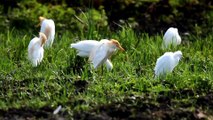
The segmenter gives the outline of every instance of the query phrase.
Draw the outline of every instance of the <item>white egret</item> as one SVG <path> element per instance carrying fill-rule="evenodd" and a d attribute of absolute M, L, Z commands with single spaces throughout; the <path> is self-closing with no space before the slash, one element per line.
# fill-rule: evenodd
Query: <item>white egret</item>
<path fill-rule="evenodd" d="M 28 58 L 31 62 L 34 67 L 35 67 L 42 61 L 44 53 L 43 45 L 44 45 L 47 39 L 45 35 L 45 34 L 40 32 L 39 35 L 39 39 L 38 37 L 34 37 L 30 42 L 28 46 Z"/>
<path fill-rule="evenodd" d="M 163 37 L 163 47 L 166 48 L 167 48 L 171 45 L 176 46 L 180 44 L 181 42 L 181 38 L 178 32 L 178 29 L 176 28 L 170 27 L 165 33 Z"/>
<path fill-rule="evenodd" d="M 94 64 L 95 61 L 93 60 L 97 59 L 94 57 L 98 57 L 95 55 L 100 54 L 105 52 L 109 52 L 111 54 L 105 54 L 106 59 L 105 59 L 101 61 L 103 62 L 99 61 L 101 64 L 105 63 L 108 70 L 112 70 L 113 68 L 113 66 L 111 62 L 108 58 L 111 56 L 112 52 L 111 50 L 114 49 L 114 52 L 117 48 L 121 48 L 119 49 L 124 50 L 121 46 L 119 42 L 118 41 L 113 39 L 109 40 L 105 39 L 100 40 L 102 41 L 90 40 L 85 40 L 75 43 L 71 44 L 71 48 L 73 48 L 77 49 L 78 53 L 76 54 L 82 57 L 89 57 L 93 64 Z M 96 68 L 98 67 L 93 66 Z M 98 62 L 97 60 L 96 62 Z M 118 47 L 115 47 L 116 46 Z M 105 49 L 102 49 L 103 48 Z"/>
<path fill-rule="evenodd" d="M 72 43 L 71 46 L 71 48 L 73 48 L 77 49 L 78 52 L 77 55 L 83 57 L 89 57 L 90 55 L 90 53 L 92 50 L 93 49 L 100 44 L 102 44 L 98 41 L 94 40 L 82 40 L 84 41 L 80 41 L 76 43 Z M 113 66 L 110 60 L 107 59 L 105 63 L 107 68 L 107 70 L 112 70 L 113 68 Z"/>
<path fill-rule="evenodd" d="M 155 78 L 161 77 L 159 76 L 165 77 L 167 73 L 171 73 L 173 70 L 178 64 L 182 56 L 182 52 L 180 51 L 175 51 L 177 52 L 172 53 L 174 52 L 167 52 L 163 54 L 165 55 L 163 55 L 157 59 L 156 65 L 154 69 L 155 73 Z"/>
<path fill-rule="evenodd" d="M 52 46 L 54 40 L 55 34 L 55 24 L 53 20 L 51 19 L 47 19 L 43 17 L 40 16 L 39 18 L 41 27 L 40 32 L 44 33 L 46 36 L 47 37 L 47 41 L 44 46 L 47 47 L 47 48 Z"/>
<path fill-rule="evenodd" d="M 123 51 L 125 50 L 123 49 L 118 41 L 113 39 L 109 40 L 103 39 L 105 40 L 101 40 L 100 43 L 102 44 L 100 44 L 93 49 L 90 54 L 89 59 L 92 62 L 95 69 L 97 68 L 105 62 L 107 61 L 107 59 L 111 57 L 114 52 L 118 49 L 122 50 Z"/>

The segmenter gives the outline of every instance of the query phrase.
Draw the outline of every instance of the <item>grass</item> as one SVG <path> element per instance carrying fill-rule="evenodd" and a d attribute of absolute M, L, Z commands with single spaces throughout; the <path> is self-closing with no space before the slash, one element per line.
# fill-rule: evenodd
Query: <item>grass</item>
<path fill-rule="evenodd" d="M 195 96 L 207 93 L 212 89 L 213 77 L 213 52 L 212 50 L 213 38 L 212 34 L 204 38 L 199 38 L 199 36 L 182 36 L 182 43 L 178 47 L 167 50 L 161 50 L 162 35 L 150 36 L 145 33 L 136 34 L 134 31 L 129 28 L 124 28 L 114 33 L 105 31 L 103 33 L 99 31 L 93 32 L 83 32 L 79 33 L 82 36 L 78 36 L 78 33 L 73 33 L 68 31 L 62 34 L 56 33 L 55 41 L 52 48 L 45 50 L 44 58 L 40 66 L 33 68 L 27 58 L 27 49 L 29 41 L 38 33 L 21 32 L 14 29 L 10 31 L 7 31 L 7 34 L 0 33 L 0 47 L 1 51 L 0 56 L 0 110 L 6 110 L 16 108 L 27 108 L 38 109 L 47 106 L 54 109 L 59 105 L 63 106 L 62 111 L 67 112 L 71 117 L 76 112 L 83 110 L 89 110 L 97 106 L 107 104 L 118 101 L 122 101 L 125 97 L 135 95 L 142 95 L 146 93 L 156 96 L 161 92 L 180 91 L 184 89 L 194 90 Z M 125 52 L 119 52 L 111 58 L 114 67 L 111 72 L 107 72 L 106 68 L 103 66 L 103 75 L 100 67 L 98 70 L 89 71 L 89 64 L 87 58 L 81 58 L 76 55 L 76 51 L 70 48 L 70 44 L 79 40 L 87 39 L 88 36 L 94 36 L 90 39 L 113 38 L 118 39 L 121 44 L 126 50 Z M 153 71 L 157 58 L 159 57 L 167 51 L 176 51 L 181 50 L 183 54 L 184 58 L 180 61 L 178 65 L 174 70 L 172 74 L 168 75 L 165 81 L 170 84 L 163 84 L 163 81 L 159 80 L 154 80 L 154 71 Z M 182 98 L 181 93 L 175 96 L 176 100 L 189 102 L 190 99 Z M 87 84 L 82 87 L 82 91 L 75 85 L 80 81 Z M 79 83 L 81 87 L 83 84 Z"/>

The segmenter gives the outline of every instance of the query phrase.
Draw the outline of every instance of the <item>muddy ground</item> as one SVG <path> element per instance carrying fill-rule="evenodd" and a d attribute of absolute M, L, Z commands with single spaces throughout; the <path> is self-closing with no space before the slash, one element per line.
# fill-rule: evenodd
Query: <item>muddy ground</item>
<path fill-rule="evenodd" d="M 88 111 L 79 111 L 78 113 L 74 113 L 73 116 L 74 119 L 101 120 L 108 120 L 112 119 L 114 120 L 141 119 L 151 120 L 156 119 L 160 120 L 171 119 L 179 120 L 182 119 L 195 120 L 197 119 L 202 120 L 209 119 L 209 120 L 213 119 L 213 92 L 210 91 L 199 97 L 198 93 L 191 90 L 183 90 L 181 91 L 175 91 L 163 92 L 159 93 L 157 97 L 153 97 L 153 95 L 147 94 L 139 96 L 129 96 L 125 98 L 119 102 L 112 102 L 111 104 L 98 106 Z M 48 107 L 44 107 L 37 110 L 35 110 L 28 108 L 14 109 L 10 109 L 7 111 L 0 110 L 0 119 L 9 120 L 15 119 L 18 120 L 34 120 L 41 119 L 58 120 L 71 119 L 67 112 L 67 111 L 60 112 L 56 115 L 53 114 L 54 109 Z"/>

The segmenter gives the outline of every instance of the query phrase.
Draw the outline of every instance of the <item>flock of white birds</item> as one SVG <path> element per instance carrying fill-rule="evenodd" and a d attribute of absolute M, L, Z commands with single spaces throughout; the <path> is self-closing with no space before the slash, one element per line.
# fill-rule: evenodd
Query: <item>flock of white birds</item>
<path fill-rule="evenodd" d="M 113 65 L 111 61 L 110 62 L 110 57 L 114 54 L 117 49 L 124 51 L 124 49 L 117 40 L 111 39 L 110 40 L 106 39 L 103 39 L 99 41 L 93 40 L 85 40 L 74 43 L 71 44 L 71 48 L 73 48 L 77 50 L 77 55 L 83 57 L 88 57 L 90 62 L 92 63 L 94 68 L 96 69 L 100 66 L 104 64 L 106 65 L 107 70 L 110 70 L 109 71 L 113 69 Z M 51 19 L 47 19 L 43 17 L 39 17 L 40 23 L 41 28 L 39 34 L 39 38 L 37 37 L 33 38 L 30 42 L 28 46 L 28 57 L 34 67 L 38 66 L 41 62 L 43 58 L 44 54 L 44 47 L 47 48 L 51 47 L 53 43 L 55 34 L 55 25 L 53 20 Z M 157 59 L 156 65 L 154 69 L 155 73 L 155 78 L 158 78 L 172 72 L 173 70 L 178 64 L 182 56 L 182 52 L 181 51 L 177 51 L 175 52 L 167 52 L 165 53 Z M 171 46 L 176 46 L 180 44 L 181 42 L 181 38 L 178 32 L 177 28 L 170 27 L 166 32 L 164 35 L 163 40 L 162 47 L 165 49 Z"/>

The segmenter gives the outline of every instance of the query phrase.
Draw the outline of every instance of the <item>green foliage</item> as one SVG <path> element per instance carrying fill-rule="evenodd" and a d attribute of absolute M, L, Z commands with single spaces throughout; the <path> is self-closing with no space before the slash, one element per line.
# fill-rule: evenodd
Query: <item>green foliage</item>
<path fill-rule="evenodd" d="M 35 0 L 30 1 L 26 0 L 23 0 L 17 3 L 17 7 L 9 10 L 7 14 L 8 14 L 7 18 L 8 16 L 9 22 L 4 26 L 9 26 L 10 28 L 14 28 L 31 32 L 35 32 L 39 30 L 38 26 L 36 29 L 36 27 L 39 22 L 38 18 L 39 16 L 43 16 L 47 18 L 53 19 L 56 25 L 56 29 L 62 33 L 67 30 L 74 31 L 84 31 L 85 29 L 89 30 L 88 29 L 92 28 L 92 24 L 98 30 L 102 30 L 106 28 L 107 30 L 108 21 L 107 23 L 107 18 L 105 12 L 103 8 L 100 8 L 99 11 L 94 9 L 77 12 L 75 12 L 79 10 L 74 10 L 74 9 L 69 7 L 68 8 L 66 4 L 59 5 L 45 4 L 40 3 Z M 5 22 L 3 20 L 2 22 L 2 26 L 3 26 Z M 5 17 L 0 16 L 1 17 L 5 20 Z"/>
<path fill-rule="evenodd" d="M 196 0 L 181 0 L 177 1 L 171 0 L 116 0 L 112 1 L 94 0 L 82 0 L 74 1 L 62 0 L 64 1 L 54 0 L 49 1 L 43 0 L 30 0 L 32 1 L 24 0 L 20 0 L 16 1 L 10 1 L 4 2 L 0 7 L 0 27 L 8 29 L 10 28 L 23 29 L 31 32 L 34 27 L 33 32 L 38 31 L 34 28 L 38 23 L 38 16 L 44 16 L 50 18 L 54 20 L 56 24 L 56 28 L 63 33 L 63 31 L 68 30 L 72 31 L 74 30 L 81 31 L 88 30 L 88 35 L 91 29 L 97 28 L 95 29 L 99 31 L 105 30 L 103 31 L 109 30 L 109 26 L 113 30 L 117 29 L 119 25 L 124 25 L 128 24 L 130 26 L 135 30 L 143 31 L 150 34 L 154 34 L 159 33 L 167 29 L 172 26 L 179 28 L 180 33 L 187 33 L 200 35 L 204 36 L 213 32 L 211 28 L 212 28 L 213 24 L 212 23 L 213 17 L 212 3 L 207 0 L 200 1 Z M 0 29 L 3 33 L 5 29 Z M 90 25 L 94 25 L 93 27 Z"/>

